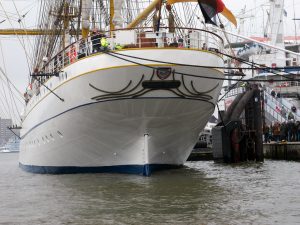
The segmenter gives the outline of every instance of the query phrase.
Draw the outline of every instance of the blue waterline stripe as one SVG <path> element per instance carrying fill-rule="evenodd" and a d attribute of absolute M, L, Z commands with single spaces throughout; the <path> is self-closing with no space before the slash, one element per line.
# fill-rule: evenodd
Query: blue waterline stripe
<path fill-rule="evenodd" d="M 138 98 L 127 98 L 108 100 L 100 101 L 83 104 L 67 110 L 54 116 L 47 119 L 39 123 L 33 127 L 26 133 L 22 136 L 21 135 L 21 139 L 24 139 L 28 134 L 41 125 L 61 115 L 73 110 L 83 107 L 95 104 L 107 102 L 116 101 L 128 100 L 153 99 L 174 99 L 179 100 L 177 99 L 185 100 L 189 100 L 200 101 L 208 103 L 210 103 L 214 108 L 215 106 L 216 105 L 211 102 L 199 99 L 188 98 L 170 97 L 149 97 L 151 98 L 144 97 L 140 97 Z"/>
<path fill-rule="evenodd" d="M 157 171 L 169 169 L 173 169 L 182 167 L 182 165 L 159 164 L 134 165 L 122 165 L 114 166 L 92 167 L 84 167 L 62 166 L 58 167 L 54 166 L 43 166 L 25 165 L 21 163 L 19 163 L 19 167 L 25 171 L 28 172 L 42 174 L 67 174 L 90 173 L 115 173 L 136 174 L 146 176 L 150 176 L 152 172 Z"/>

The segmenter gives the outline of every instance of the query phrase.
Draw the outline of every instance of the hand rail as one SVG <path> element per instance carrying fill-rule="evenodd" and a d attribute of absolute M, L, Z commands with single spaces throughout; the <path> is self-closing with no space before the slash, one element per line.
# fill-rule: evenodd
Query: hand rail
<path fill-rule="evenodd" d="M 183 41 L 181 46 L 177 46 L 180 48 L 187 48 L 198 49 L 212 51 L 216 52 L 216 53 L 224 51 L 224 41 L 219 35 L 207 30 L 192 28 L 175 27 L 175 33 L 170 33 L 166 32 L 162 29 L 168 29 L 168 27 L 161 27 L 160 34 L 164 33 L 169 34 L 174 36 L 171 38 L 165 37 L 161 37 L 161 42 L 160 44 L 157 42 L 158 38 L 148 38 L 144 35 L 150 32 L 147 31 L 151 31 L 152 33 L 153 27 L 140 27 L 142 28 L 122 29 L 113 30 L 116 31 L 127 31 L 132 30 L 136 31 L 136 42 L 133 46 L 128 45 L 123 48 L 147 48 L 143 46 L 160 48 L 164 48 L 177 47 L 171 45 L 172 41 L 175 43 L 179 44 L 179 40 Z M 73 43 L 69 45 L 64 49 L 60 51 L 45 64 L 41 69 L 43 71 L 59 71 L 66 66 L 75 62 L 79 59 L 79 53 L 83 54 L 87 56 L 93 53 L 95 49 L 100 46 L 100 38 L 95 40 L 94 36 L 90 36 L 87 41 L 82 39 Z M 105 33 L 108 35 L 101 34 L 112 44 L 108 49 L 115 50 L 115 42 L 111 35 L 112 35 L 113 31 L 110 31 Z M 198 37 L 192 35 L 194 31 L 197 34 L 199 34 Z M 206 48 L 204 49 L 202 43 L 206 43 Z M 76 53 L 73 58 L 73 53 L 74 49 Z M 199 35 L 203 33 L 206 35 Z"/>
<path fill-rule="evenodd" d="M 270 87 L 266 87 L 265 95 L 267 95 L 271 100 L 276 102 L 276 103 L 282 107 L 283 106 L 287 112 L 287 113 L 291 112 L 293 115 L 295 119 L 296 120 L 300 120 L 300 114 L 299 110 L 295 113 L 291 111 L 292 106 L 294 105 L 290 103 L 290 102 L 285 99 L 281 97 L 280 99 L 279 97 L 280 101 L 279 100 L 275 98 L 270 94 L 272 90 L 271 89 Z"/>

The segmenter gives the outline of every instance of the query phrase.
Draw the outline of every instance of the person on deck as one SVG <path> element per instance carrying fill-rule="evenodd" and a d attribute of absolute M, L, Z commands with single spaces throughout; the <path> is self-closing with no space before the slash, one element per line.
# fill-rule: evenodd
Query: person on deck
<path fill-rule="evenodd" d="M 125 47 L 124 46 L 120 44 L 116 44 L 115 47 L 116 50 L 121 50 Z"/>
<path fill-rule="evenodd" d="M 294 116 L 292 112 L 289 112 L 288 116 L 288 120 L 294 120 Z"/>
<path fill-rule="evenodd" d="M 280 138 L 280 124 L 277 122 L 276 121 L 273 127 L 273 133 L 274 141 L 278 142 Z"/>
<path fill-rule="evenodd" d="M 270 127 L 266 124 L 265 123 L 264 130 L 264 139 L 265 143 L 270 143 L 270 139 L 269 135 L 270 131 Z"/>
<path fill-rule="evenodd" d="M 86 46 L 85 40 L 81 40 L 80 44 L 79 42 L 78 58 L 79 59 L 86 57 L 87 53 L 86 55 L 86 49 L 87 51 Z"/>
<path fill-rule="evenodd" d="M 92 45 L 93 53 L 99 52 L 101 49 L 100 50 L 101 46 L 101 42 L 100 41 L 102 37 L 101 33 L 96 29 L 92 32 L 91 42 L 92 40 Z"/>
<path fill-rule="evenodd" d="M 283 122 L 280 126 L 280 140 L 282 141 L 286 141 L 286 131 L 287 127 L 285 122 Z"/>
<path fill-rule="evenodd" d="M 276 98 L 281 98 L 281 93 L 279 91 L 276 96 Z"/>
<path fill-rule="evenodd" d="M 297 141 L 297 124 L 294 120 L 293 118 L 292 122 L 293 120 L 292 133 L 292 141 Z"/>
<path fill-rule="evenodd" d="M 184 48 L 184 40 L 181 38 L 179 38 L 178 41 L 178 48 Z"/>
<path fill-rule="evenodd" d="M 101 50 L 107 50 L 109 45 L 109 43 L 107 39 L 105 38 L 107 37 L 102 37 L 101 40 L 100 44 L 101 42 Z"/>
<path fill-rule="evenodd" d="M 284 106 L 282 104 L 281 113 L 282 116 L 285 120 L 286 118 L 286 116 L 287 112 Z"/>
<path fill-rule="evenodd" d="M 274 90 L 272 88 L 271 95 L 274 99 L 276 96 L 276 94 Z"/>
<path fill-rule="evenodd" d="M 293 124 L 293 120 L 289 120 L 287 123 L 287 127 L 288 139 L 287 137 L 288 141 L 288 142 L 292 141 L 292 136 Z"/>
<path fill-rule="evenodd" d="M 297 140 L 299 143 L 300 139 L 300 122 L 298 121 L 296 122 L 297 136 Z"/>

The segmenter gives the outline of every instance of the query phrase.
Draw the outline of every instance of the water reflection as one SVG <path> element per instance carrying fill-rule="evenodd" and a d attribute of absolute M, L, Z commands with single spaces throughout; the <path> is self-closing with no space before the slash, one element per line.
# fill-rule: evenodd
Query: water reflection
<path fill-rule="evenodd" d="M 193 224 L 199 217 L 199 212 L 202 215 L 209 215 L 218 206 L 219 202 L 224 196 L 222 193 L 222 187 L 218 186 L 215 179 L 206 178 L 204 174 L 194 169 L 188 168 L 166 171 L 158 173 L 151 177 L 144 177 L 128 175 L 111 175 L 103 174 L 58 176 L 59 181 L 65 189 L 71 190 L 75 207 L 71 210 L 73 215 L 80 216 L 82 220 L 88 218 L 92 214 L 104 221 L 105 223 L 118 224 L 140 224 L 142 220 L 146 224 L 156 224 L 162 222 L 172 224 Z"/>
<path fill-rule="evenodd" d="M 296 163 L 279 161 L 268 161 L 263 164 L 257 164 L 253 163 L 230 166 L 211 162 L 197 162 L 187 163 L 183 169 L 171 170 L 157 173 L 150 177 L 144 177 L 132 175 L 114 174 L 41 175 L 32 174 L 21 171 L 17 166 L 17 156 L 0 155 L 0 194 L 1 198 L 0 209 L 0 223 L 21 224 L 297 224 L 300 220 L 300 182 L 299 178 L 300 164 Z"/>

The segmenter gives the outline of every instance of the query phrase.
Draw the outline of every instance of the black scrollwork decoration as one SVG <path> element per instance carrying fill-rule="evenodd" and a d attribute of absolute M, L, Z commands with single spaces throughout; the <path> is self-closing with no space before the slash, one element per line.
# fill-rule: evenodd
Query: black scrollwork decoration
<path fill-rule="evenodd" d="M 110 91 L 101 89 L 92 84 L 89 84 L 90 87 L 99 92 L 101 92 L 101 94 L 91 98 L 93 100 L 97 101 L 114 100 L 119 99 L 138 98 L 150 92 L 157 90 L 165 90 L 171 92 L 180 98 L 187 99 L 191 99 L 209 102 L 214 98 L 209 94 L 219 87 L 219 83 L 213 87 L 204 91 L 196 90 L 193 79 L 190 81 L 189 85 L 187 85 L 185 74 L 175 73 L 175 70 L 172 70 L 172 75 L 171 79 L 165 80 L 154 80 L 154 76 L 158 68 L 153 70 L 150 80 L 145 80 L 145 75 L 143 74 L 141 78 L 136 85 L 132 86 L 134 82 L 131 79 L 126 86 L 120 90 L 116 91 Z M 204 79 L 202 78 L 195 78 L 198 79 Z"/>

